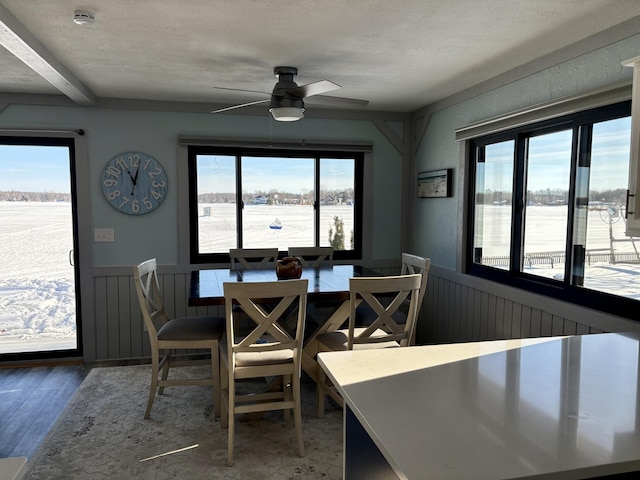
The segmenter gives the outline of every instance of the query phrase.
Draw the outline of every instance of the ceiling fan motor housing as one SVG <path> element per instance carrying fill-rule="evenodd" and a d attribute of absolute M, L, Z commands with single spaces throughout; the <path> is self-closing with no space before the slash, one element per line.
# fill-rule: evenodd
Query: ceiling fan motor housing
<path fill-rule="evenodd" d="M 274 75 L 278 77 L 278 81 L 273 89 L 271 97 L 270 108 L 280 108 L 287 107 L 304 109 L 304 102 L 302 98 L 291 93 L 290 89 L 297 89 L 298 85 L 293 81 L 293 77 L 297 74 L 297 68 L 285 66 L 274 67 Z"/>

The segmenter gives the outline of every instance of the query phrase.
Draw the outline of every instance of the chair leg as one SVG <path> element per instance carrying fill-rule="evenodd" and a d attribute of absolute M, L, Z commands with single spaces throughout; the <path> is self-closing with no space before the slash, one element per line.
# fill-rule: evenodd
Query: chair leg
<path fill-rule="evenodd" d="M 319 367 L 318 372 L 318 377 L 316 387 L 316 402 L 317 418 L 320 419 L 324 418 L 325 404 L 326 375 L 323 369 Z"/>
<path fill-rule="evenodd" d="M 152 354 L 151 376 L 152 376 L 147 406 L 144 417 L 147 420 L 150 416 L 151 409 L 154 402 L 156 392 L 158 383 L 159 355 L 157 351 Z"/>
<path fill-rule="evenodd" d="M 235 379 L 230 377 L 228 390 L 229 392 L 228 419 L 228 433 L 227 431 L 228 439 L 228 456 L 227 463 L 229 467 L 233 466 L 234 441 L 235 419 Z"/>
<path fill-rule="evenodd" d="M 292 376 L 288 375 L 283 375 L 281 380 L 282 386 L 283 400 L 287 402 L 292 400 L 292 390 L 293 386 L 292 381 Z M 286 407 L 283 411 L 284 421 L 287 426 L 290 424 L 291 416 L 291 409 Z"/>
<path fill-rule="evenodd" d="M 301 398 L 300 385 L 300 375 L 294 375 L 292 379 L 292 386 L 294 402 L 295 405 L 294 410 L 294 419 L 299 452 L 300 458 L 305 456 L 304 444 L 302 432 Z"/>
<path fill-rule="evenodd" d="M 171 361 L 172 361 L 171 355 L 171 351 L 169 350 L 168 349 L 165 359 L 162 372 L 162 380 L 165 381 L 167 380 Z M 158 395 L 162 395 L 164 391 L 164 386 L 161 386 L 158 391 Z"/>
<path fill-rule="evenodd" d="M 228 420 L 229 410 L 230 410 L 228 393 L 229 389 L 229 377 L 228 370 L 225 365 L 221 365 L 220 370 L 221 392 L 221 403 L 220 424 L 221 428 L 228 428 Z"/>
<path fill-rule="evenodd" d="M 212 367 L 213 389 L 214 412 L 214 416 L 220 418 L 221 412 L 221 396 L 220 375 L 219 349 L 217 341 L 214 347 L 212 347 L 211 352 Z"/>

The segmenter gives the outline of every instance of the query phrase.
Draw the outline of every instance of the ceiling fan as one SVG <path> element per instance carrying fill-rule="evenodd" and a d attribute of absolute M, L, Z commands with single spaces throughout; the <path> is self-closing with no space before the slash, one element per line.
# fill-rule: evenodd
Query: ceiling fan
<path fill-rule="evenodd" d="M 270 102 L 269 110 L 276 121 L 296 121 L 304 117 L 305 105 L 303 99 L 314 96 L 319 100 L 325 100 L 329 103 L 344 102 L 354 105 L 364 106 L 368 104 L 366 100 L 347 99 L 322 96 L 321 94 L 342 88 L 341 86 L 328 80 L 323 80 L 299 86 L 292 80 L 297 74 L 297 68 L 286 66 L 276 66 L 274 70 L 274 75 L 279 78 L 271 94 L 265 92 L 219 87 L 213 87 L 218 89 L 258 93 L 270 95 L 270 99 L 260 100 L 218 109 L 210 113 L 218 113 L 230 110 L 263 103 Z"/>

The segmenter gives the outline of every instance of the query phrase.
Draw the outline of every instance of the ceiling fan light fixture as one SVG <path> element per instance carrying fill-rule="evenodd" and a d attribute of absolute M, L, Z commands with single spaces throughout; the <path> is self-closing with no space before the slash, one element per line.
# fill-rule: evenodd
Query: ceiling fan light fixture
<path fill-rule="evenodd" d="M 274 107 L 269 110 L 275 120 L 279 121 L 288 122 L 300 120 L 304 117 L 304 108 L 294 107 Z"/>

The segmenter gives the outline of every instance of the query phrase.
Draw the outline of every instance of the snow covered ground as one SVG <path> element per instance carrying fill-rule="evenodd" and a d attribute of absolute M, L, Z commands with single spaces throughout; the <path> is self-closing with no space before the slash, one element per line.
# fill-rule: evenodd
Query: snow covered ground
<path fill-rule="evenodd" d="M 72 249 L 71 203 L 0 202 L 0 353 L 41 351 L 76 348 L 75 301 L 73 269 L 69 261 L 69 253 Z"/>

